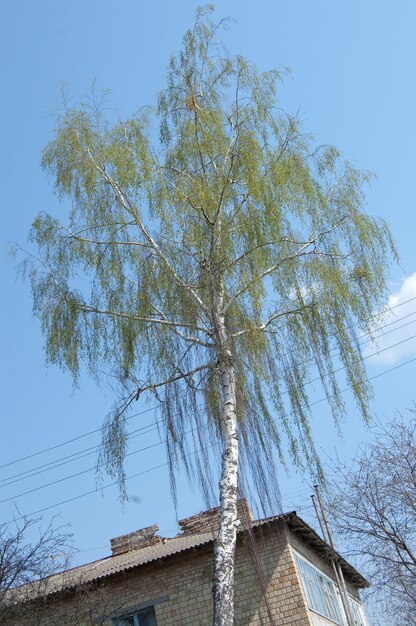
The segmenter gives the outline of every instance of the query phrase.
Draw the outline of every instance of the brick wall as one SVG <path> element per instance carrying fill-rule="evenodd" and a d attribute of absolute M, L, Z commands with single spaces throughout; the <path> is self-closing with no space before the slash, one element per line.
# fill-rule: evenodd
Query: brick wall
<path fill-rule="evenodd" d="M 178 522 L 182 532 L 185 535 L 198 533 L 217 532 L 219 527 L 220 517 L 220 513 L 219 506 L 181 520 Z M 240 528 L 247 528 L 253 520 L 252 512 L 246 500 L 244 499 L 239 499 L 237 503 L 237 516 Z"/>

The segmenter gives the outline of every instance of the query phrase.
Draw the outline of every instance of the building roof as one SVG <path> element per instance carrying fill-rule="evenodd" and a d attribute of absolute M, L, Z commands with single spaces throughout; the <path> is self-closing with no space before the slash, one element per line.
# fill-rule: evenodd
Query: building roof
<path fill-rule="evenodd" d="M 212 542 L 214 538 L 211 532 L 202 534 L 188 535 L 165 539 L 155 544 L 135 549 L 119 555 L 107 557 L 51 576 L 43 581 L 44 584 L 40 585 L 35 582 L 13 590 L 14 601 L 33 599 L 40 594 L 44 596 L 67 591 L 80 585 L 87 585 L 117 574 L 124 573 L 149 563 L 165 559 L 176 554 L 190 550 Z"/>
<path fill-rule="evenodd" d="M 327 562 L 329 563 L 333 560 L 339 563 L 344 574 L 347 578 L 359 588 L 368 588 L 370 584 L 350 563 L 320 537 L 314 529 L 313 529 L 293 511 L 288 513 L 256 521 L 253 525 L 260 526 L 275 522 L 276 520 L 284 518 L 290 530 L 299 536 Z"/>
<path fill-rule="evenodd" d="M 69 591 L 81 585 L 87 585 L 119 574 L 125 573 L 150 563 L 164 560 L 178 554 L 197 549 L 214 541 L 215 533 L 211 531 L 199 533 L 184 533 L 172 538 L 157 538 L 157 542 L 114 555 L 53 575 L 39 583 L 31 583 L 13 590 L 13 602 L 19 602 L 25 600 L 34 599 L 40 595 L 46 596 Z M 259 529 L 263 527 L 272 527 L 283 521 L 287 523 L 290 531 L 298 535 L 328 563 L 333 559 L 338 561 L 346 577 L 358 587 L 368 587 L 369 583 L 338 553 L 334 550 L 305 522 L 294 511 L 250 522 L 253 530 Z M 247 531 L 242 528 L 238 534 L 242 534 Z"/>

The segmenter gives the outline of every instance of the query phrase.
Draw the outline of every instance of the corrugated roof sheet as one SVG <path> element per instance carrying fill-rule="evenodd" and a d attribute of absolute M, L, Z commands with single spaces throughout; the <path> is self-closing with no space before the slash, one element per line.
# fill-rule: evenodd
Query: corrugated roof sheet
<path fill-rule="evenodd" d="M 212 533 L 187 534 L 165 539 L 155 544 L 140 548 L 118 555 L 105 558 L 52 576 L 40 583 L 32 583 L 21 588 L 13 590 L 14 602 L 35 597 L 40 594 L 44 596 L 69 590 L 77 586 L 90 583 L 137 568 L 146 564 L 164 559 L 189 550 L 211 543 L 214 538 L 213 532 Z M 318 534 L 295 513 L 291 512 L 251 522 L 254 529 L 274 524 L 285 519 L 291 531 L 299 535 L 327 561 L 334 558 L 339 562 L 346 576 L 359 587 L 367 587 L 368 583 L 349 563 L 320 538 Z"/>
<path fill-rule="evenodd" d="M 145 547 L 132 550 L 116 556 L 112 556 L 53 575 L 46 579 L 40 584 L 36 582 L 23 587 L 19 595 L 19 588 L 14 590 L 15 600 L 23 596 L 26 600 L 39 594 L 49 595 L 73 588 L 77 586 L 86 584 L 151 563 L 171 556 L 212 542 L 214 537 L 211 533 L 188 535 L 165 539 L 158 543 Z"/>

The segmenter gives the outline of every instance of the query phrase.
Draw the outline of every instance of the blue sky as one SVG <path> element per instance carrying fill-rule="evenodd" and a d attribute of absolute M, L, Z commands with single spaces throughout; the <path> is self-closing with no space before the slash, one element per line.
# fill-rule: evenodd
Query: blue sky
<path fill-rule="evenodd" d="M 87 93 L 94 79 L 99 89 L 111 88 L 109 104 L 123 118 L 145 104 L 153 104 L 163 84 L 169 55 L 179 48 L 184 31 L 192 22 L 196 3 L 190 1 L 92 0 L 7 0 L 1 4 L 0 26 L 2 91 L 0 124 L 1 230 L 1 413 L 0 466 L 98 429 L 112 404 L 112 391 L 98 387 L 85 376 L 75 391 L 67 373 L 44 366 L 43 341 L 37 320 L 32 318 L 29 286 L 16 280 L 16 261 L 7 256 L 10 241 L 26 246 L 27 233 L 36 214 L 42 209 L 64 219 L 67 206 L 60 204 L 39 164 L 41 150 L 51 136 L 54 126 L 53 113 L 59 101 L 60 83 L 64 83 L 75 102 Z M 284 65 L 293 71 L 280 88 L 281 105 L 290 112 L 300 111 L 307 131 L 314 133 L 318 144 L 333 143 L 356 165 L 378 174 L 368 192 L 367 212 L 384 217 L 391 225 L 401 257 L 401 265 L 391 268 L 391 307 L 416 296 L 414 237 L 416 230 L 414 177 L 416 134 L 415 36 L 416 4 L 413 0 L 379 1 L 328 0 L 232 1 L 221 0 L 216 3 L 218 17 L 231 16 L 237 21 L 224 35 L 228 48 L 253 60 L 261 70 Z M 164 534 L 176 533 L 176 518 L 170 495 L 166 466 L 147 471 L 165 463 L 163 446 L 157 445 L 157 433 L 150 425 L 131 442 L 128 474 L 146 473 L 129 481 L 132 500 L 121 508 L 114 487 L 44 511 L 44 520 L 59 512 L 62 523 L 70 522 L 79 551 L 78 563 L 108 554 L 108 538 L 157 522 Z M 98 441 L 96 432 L 58 448 L 0 468 L 0 478 L 11 484 L 0 487 L 1 520 L 11 519 L 15 513 L 13 499 L 21 512 L 31 513 L 95 489 L 94 450 L 90 450 Z M 416 307 L 414 300 L 397 308 L 390 334 L 379 341 L 380 356 L 368 358 L 369 375 L 374 378 L 373 412 L 383 419 L 410 406 L 414 399 L 415 363 L 405 364 L 416 356 L 415 326 L 411 324 Z M 372 436 L 361 423 L 347 394 L 349 414 L 339 439 L 323 402 L 314 406 L 313 426 L 324 461 L 336 452 L 344 459 L 352 458 L 359 444 Z M 282 473 L 281 486 L 284 507 L 309 516 L 309 488 L 301 474 L 292 471 L 289 477 Z M 180 479 L 178 515 L 187 516 L 204 508 L 200 495 Z M 131 419 L 132 431 L 153 422 L 152 404 L 138 406 L 138 411 L 148 411 Z M 59 459 L 69 462 L 50 472 L 45 465 Z M 85 473 L 42 489 L 37 488 L 79 472 Z M 83 450 L 90 455 L 72 460 L 62 458 Z M 373 354 L 374 347 L 363 354 Z"/>

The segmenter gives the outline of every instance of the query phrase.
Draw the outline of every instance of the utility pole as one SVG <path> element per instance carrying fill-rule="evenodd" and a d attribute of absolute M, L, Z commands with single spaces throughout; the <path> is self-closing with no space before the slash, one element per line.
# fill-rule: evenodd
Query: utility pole
<path fill-rule="evenodd" d="M 343 574 L 342 569 L 334 553 L 336 552 L 335 546 L 326 512 L 325 506 L 321 496 L 319 486 L 314 484 L 315 494 L 311 496 L 315 511 L 321 530 L 324 539 L 330 546 L 333 552 L 331 555 L 331 563 L 333 568 L 336 581 L 340 594 L 341 599 L 348 626 L 356 626 L 355 621 L 352 614 L 351 607 Z M 315 497 L 316 493 L 318 504 L 317 503 Z"/>

